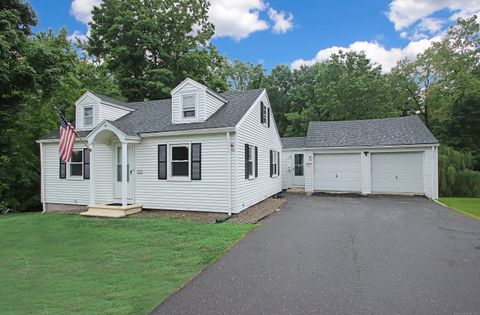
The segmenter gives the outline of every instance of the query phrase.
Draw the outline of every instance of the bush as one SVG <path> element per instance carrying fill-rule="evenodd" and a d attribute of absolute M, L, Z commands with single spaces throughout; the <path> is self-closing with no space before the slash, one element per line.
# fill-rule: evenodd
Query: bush
<path fill-rule="evenodd" d="M 467 152 L 460 152 L 446 146 L 440 146 L 439 151 L 439 191 L 441 196 L 480 197 L 480 172 L 473 170 L 474 159 L 471 153 Z"/>

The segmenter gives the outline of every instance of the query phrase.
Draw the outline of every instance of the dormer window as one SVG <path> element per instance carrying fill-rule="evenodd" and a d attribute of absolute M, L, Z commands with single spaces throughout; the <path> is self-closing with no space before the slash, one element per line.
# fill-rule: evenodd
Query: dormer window
<path fill-rule="evenodd" d="M 93 107 L 89 106 L 90 107 L 84 107 L 83 112 L 83 123 L 84 127 L 89 127 L 93 126 Z"/>
<path fill-rule="evenodd" d="M 184 95 L 182 98 L 182 109 L 183 117 L 186 118 L 195 118 L 196 116 L 196 95 Z"/>

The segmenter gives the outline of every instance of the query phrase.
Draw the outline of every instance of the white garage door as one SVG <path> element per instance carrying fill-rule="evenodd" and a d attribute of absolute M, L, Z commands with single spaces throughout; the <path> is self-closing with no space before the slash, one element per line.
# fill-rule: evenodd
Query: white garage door
<path fill-rule="evenodd" d="M 423 152 L 411 152 L 407 153 L 371 153 L 372 187 L 372 192 L 383 193 L 409 193 L 424 194 L 423 178 Z"/>
<path fill-rule="evenodd" d="M 355 154 L 316 154 L 314 164 L 314 190 L 324 191 L 361 192 L 360 161 L 360 153 Z"/>

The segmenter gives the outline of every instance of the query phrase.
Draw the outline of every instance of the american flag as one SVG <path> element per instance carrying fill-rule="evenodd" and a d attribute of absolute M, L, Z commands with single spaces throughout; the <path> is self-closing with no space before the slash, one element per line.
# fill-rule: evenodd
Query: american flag
<path fill-rule="evenodd" d="M 76 131 L 74 127 L 61 115 L 59 138 L 60 138 L 60 143 L 59 148 L 60 158 L 66 162 L 70 160 L 72 153 L 76 136 Z"/>

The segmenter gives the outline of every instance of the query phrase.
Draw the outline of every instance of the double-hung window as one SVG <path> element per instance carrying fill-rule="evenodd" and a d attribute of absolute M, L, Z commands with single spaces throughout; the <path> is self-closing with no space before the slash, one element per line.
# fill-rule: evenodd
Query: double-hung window
<path fill-rule="evenodd" d="M 158 179 L 165 180 L 170 178 L 174 179 L 189 180 L 187 179 L 196 180 L 201 180 L 202 173 L 201 168 L 201 143 L 193 143 L 189 144 L 158 144 Z"/>
<path fill-rule="evenodd" d="M 246 144 L 245 145 L 245 177 L 246 179 L 250 179 L 258 177 L 258 147 L 252 145 Z"/>
<path fill-rule="evenodd" d="M 93 126 L 93 107 L 89 106 L 90 107 L 84 107 L 83 110 L 83 126 L 85 127 L 89 127 Z"/>
<path fill-rule="evenodd" d="M 171 145 L 171 177 L 183 177 L 188 178 L 190 173 L 189 171 L 190 167 L 189 150 L 189 145 Z"/>
<path fill-rule="evenodd" d="M 90 153 L 89 149 L 74 149 L 69 162 L 65 162 L 60 157 L 59 162 L 59 178 L 62 179 L 68 178 L 75 179 L 90 179 Z"/>
<path fill-rule="evenodd" d="M 275 151 L 270 150 L 270 177 L 275 177 L 279 175 L 279 169 L 280 153 Z"/>
<path fill-rule="evenodd" d="M 262 124 L 267 127 L 270 127 L 270 108 L 266 106 L 262 101 L 260 104 L 260 119 Z"/>
<path fill-rule="evenodd" d="M 184 118 L 195 118 L 196 116 L 196 95 L 184 95 L 182 98 L 182 114 Z"/>

